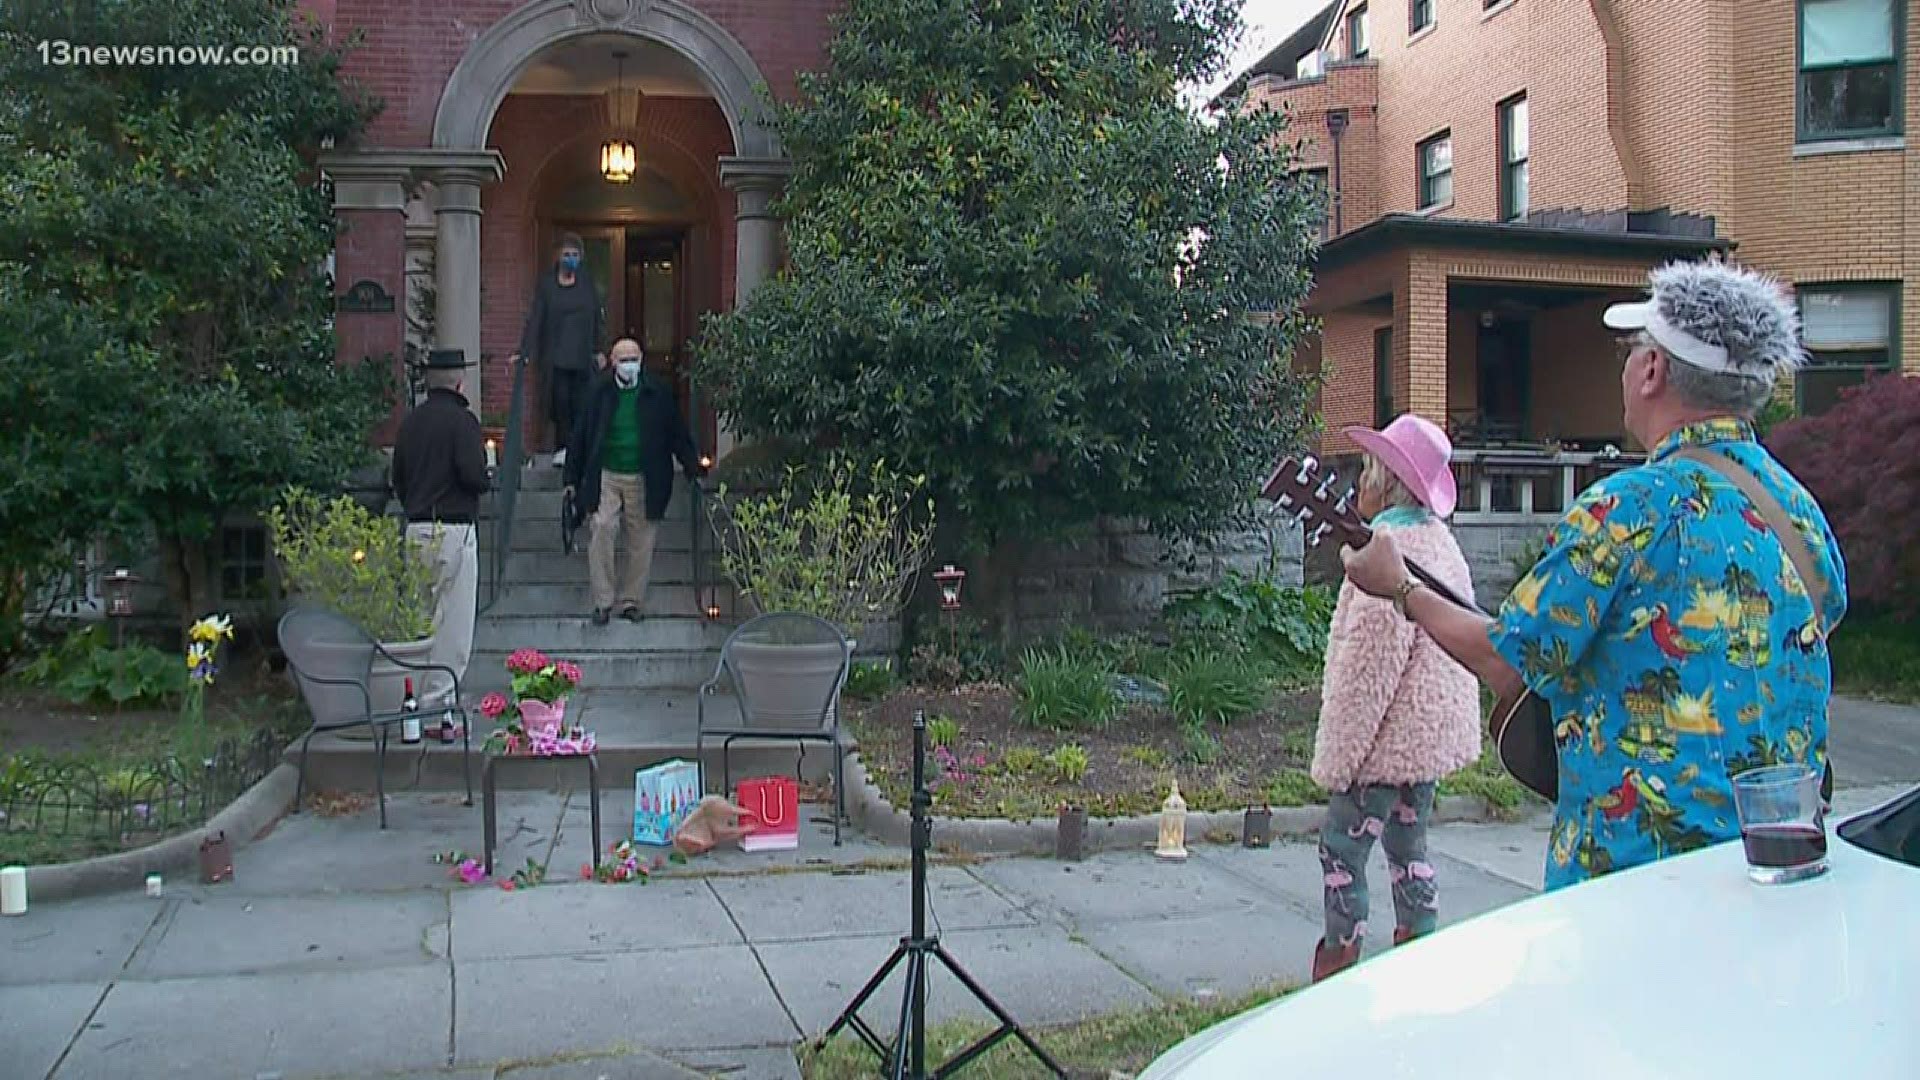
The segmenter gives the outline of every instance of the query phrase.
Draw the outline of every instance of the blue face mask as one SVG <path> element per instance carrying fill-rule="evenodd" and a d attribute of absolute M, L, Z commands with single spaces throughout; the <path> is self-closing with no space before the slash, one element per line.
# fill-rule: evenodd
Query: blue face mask
<path fill-rule="evenodd" d="M 569 271 L 576 271 L 580 268 L 582 256 L 578 253 L 570 252 L 561 254 L 560 261 L 560 266 Z"/>

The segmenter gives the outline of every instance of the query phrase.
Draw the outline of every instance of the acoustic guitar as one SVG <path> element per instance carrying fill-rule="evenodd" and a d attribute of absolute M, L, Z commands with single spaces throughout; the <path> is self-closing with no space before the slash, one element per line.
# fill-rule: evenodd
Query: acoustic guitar
<path fill-rule="evenodd" d="M 1315 547 L 1330 536 L 1358 550 L 1372 540 L 1373 532 L 1360 517 L 1352 490 L 1336 491 L 1337 475 L 1310 456 L 1303 459 L 1289 457 L 1283 460 L 1263 485 L 1260 494 L 1291 514 L 1303 529 L 1306 546 Z M 1503 767 L 1521 784 L 1550 802 L 1557 800 L 1558 760 L 1550 707 L 1522 683 L 1520 690 L 1497 700 L 1488 726 Z M 1438 595 L 1461 608 L 1490 618 L 1470 597 L 1463 597 L 1415 562 L 1407 560 L 1408 571 Z"/>

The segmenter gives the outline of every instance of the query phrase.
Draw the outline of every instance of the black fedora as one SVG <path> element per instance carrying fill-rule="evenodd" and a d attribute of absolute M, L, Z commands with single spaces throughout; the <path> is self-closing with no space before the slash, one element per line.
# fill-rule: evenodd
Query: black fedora
<path fill-rule="evenodd" d="M 424 366 L 430 370 L 458 370 L 473 366 L 465 358 L 464 350 L 456 348 L 430 350 Z"/>

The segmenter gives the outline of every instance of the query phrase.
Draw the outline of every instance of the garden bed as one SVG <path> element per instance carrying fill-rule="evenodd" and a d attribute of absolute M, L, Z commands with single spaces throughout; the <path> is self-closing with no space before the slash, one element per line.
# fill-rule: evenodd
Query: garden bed
<path fill-rule="evenodd" d="M 1027 725 L 1017 716 L 1014 690 L 996 683 L 981 683 L 946 691 L 906 687 L 876 701 L 848 703 L 847 720 L 874 783 L 895 808 L 908 806 L 913 713 L 924 708 L 929 721 L 928 776 L 936 814 L 954 818 L 1039 819 L 1053 816 L 1062 802 L 1085 808 L 1093 818 L 1157 814 L 1166 796 L 1169 777 L 1175 778 L 1191 811 L 1234 811 L 1263 804 L 1275 807 L 1322 805 L 1325 795 L 1308 774 L 1320 702 L 1316 689 L 1281 689 L 1259 711 L 1236 722 L 1205 728 L 1215 748 L 1209 761 L 1195 761 L 1186 729 L 1164 711 L 1145 705 L 1125 709 L 1108 725 L 1094 730 L 1052 731 Z M 1479 761 L 1441 781 L 1439 793 L 1478 798 L 1492 815 L 1509 815 L 1535 801 L 1500 767 L 1490 744 Z M 1052 757 L 1064 746 L 1078 746 L 1087 756 L 1084 774 L 1070 781 Z M 954 745 L 936 749 L 931 732 L 944 717 L 959 729 Z"/>

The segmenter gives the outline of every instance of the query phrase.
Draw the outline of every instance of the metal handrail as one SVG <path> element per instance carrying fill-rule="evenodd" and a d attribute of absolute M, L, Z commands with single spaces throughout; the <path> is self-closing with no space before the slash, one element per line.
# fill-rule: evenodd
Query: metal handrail
<path fill-rule="evenodd" d="M 717 601 L 717 597 L 708 597 L 701 546 L 702 520 L 702 498 L 705 493 L 702 478 L 695 478 L 689 482 L 690 554 L 692 566 L 693 596 L 697 617 L 706 619 L 710 609 Z M 697 454 L 705 454 L 700 448 L 700 418 L 698 385 L 693 373 L 688 371 L 688 423 Z"/>
<path fill-rule="evenodd" d="M 512 362 L 512 384 L 503 451 L 496 475 L 494 541 L 489 560 L 490 574 L 487 599 L 477 610 L 483 614 L 497 602 L 511 546 L 519 486 L 524 469 L 523 415 L 524 411 L 526 357 L 518 356 Z"/>

